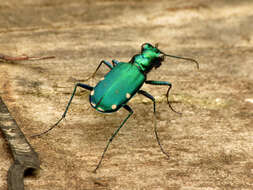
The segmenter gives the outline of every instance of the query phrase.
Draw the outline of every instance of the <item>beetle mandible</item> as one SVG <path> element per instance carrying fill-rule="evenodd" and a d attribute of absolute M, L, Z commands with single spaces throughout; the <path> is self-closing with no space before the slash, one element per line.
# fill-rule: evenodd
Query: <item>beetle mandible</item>
<path fill-rule="evenodd" d="M 80 87 L 90 91 L 89 100 L 92 107 L 98 111 L 104 113 L 108 113 L 115 112 L 122 107 L 129 112 L 128 116 L 125 118 L 121 124 L 113 134 L 109 140 L 103 152 L 99 162 L 94 171 L 95 173 L 101 164 L 105 154 L 110 144 L 119 131 L 124 125 L 129 118 L 133 113 L 133 111 L 130 106 L 127 105 L 128 101 L 137 93 L 142 95 L 149 99 L 153 102 L 153 110 L 155 118 L 154 123 L 154 128 L 156 139 L 161 150 L 169 159 L 169 154 L 165 152 L 160 143 L 159 138 L 157 134 L 156 123 L 156 104 L 155 99 L 152 95 L 145 91 L 140 89 L 144 83 L 152 85 L 164 85 L 169 87 L 166 94 L 168 106 L 175 112 L 178 113 L 172 107 L 168 99 L 170 88 L 171 90 L 172 85 L 170 82 L 149 80 L 146 79 L 147 74 L 154 68 L 160 67 L 166 56 L 190 61 L 195 62 L 199 69 L 199 65 L 197 61 L 193 59 L 166 54 L 159 50 L 157 46 L 153 46 L 148 43 L 144 43 L 141 47 L 141 54 L 135 54 L 129 62 L 119 62 L 115 60 L 112 60 L 112 64 L 104 60 L 102 60 L 93 74 L 92 77 L 94 77 L 96 73 L 102 64 L 106 65 L 110 70 L 98 83 L 95 87 L 85 84 L 81 83 L 77 83 L 74 88 L 73 92 L 64 112 L 61 118 L 52 126 L 47 130 L 39 134 L 33 135 L 34 136 L 40 136 L 48 132 L 58 125 L 61 121 L 66 115 L 70 105 L 76 92 L 77 87 Z"/>

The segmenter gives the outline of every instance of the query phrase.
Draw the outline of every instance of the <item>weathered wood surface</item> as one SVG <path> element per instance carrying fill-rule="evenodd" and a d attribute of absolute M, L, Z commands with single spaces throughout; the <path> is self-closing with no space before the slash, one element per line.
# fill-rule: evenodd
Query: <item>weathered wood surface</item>
<path fill-rule="evenodd" d="M 123 109 L 114 114 L 100 114 L 90 107 L 88 100 L 88 91 L 78 91 L 68 114 L 60 126 L 44 137 L 28 140 L 39 154 L 42 170 L 34 177 L 25 178 L 25 188 L 40 190 L 84 189 L 157 189 L 190 190 L 209 189 L 216 190 L 225 189 L 253 190 L 253 112 L 253 74 L 253 2 L 249 0 L 205 0 L 170 0 L 159 1 L 153 0 L 138 1 L 128 0 L 121 1 L 113 0 L 80 1 L 48 0 L 6 1 L 0 0 L 0 53 L 12 56 L 21 55 L 31 55 L 36 56 L 55 55 L 56 59 L 28 62 L 0 63 L 0 95 L 25 135 L 29 136 L 47 129 L 61 117 L 76 81 L 88 78 L 102 59 L 111 60 L 127 61 L 140 50 L 140 46 L 143 42 L 158 43 L 162 51 L 171 54 L 191 57 L 200 61 L 200 71 L 195 70 L 195 65 L 181 60 L 167 59 L 163 65 L 148 76 L 150 80 L 170 81 L 173 85 L 169 99 L 179 102 L 172 106 L 184 114 L 180 116 L 171 111 L 166 103 L 166 88 L 146 85 L 142 87 L 157 98 L 158 130 L 162 145 L 172 158 L 168 161 L 160 151 L 153 132 L 152 103 L 137 95 L 130 103 L 134 113 L 109 148 L 102 166 L 96 175 L 92 173 L 110 136 L 127 114 Z M 0 137 L 0 189 L 7 189 L 7 172 L 12 163 L 12 158 L 5 140 Z M 109 70 L 103 68 L 94 81 L 85 81 L 91 86 Z"/>
<path fill-rule="evenodd" d="M 40 165 L 40 162 L 37 154 L 31 146 L 18 126 L 16 122 L 12 117 L 3 101 L 1 97 L 0 98 L 0 129 L 4 136 L 11 150 L 12 155 L 14 158 L 14 162 L 8 171 L 8 190 L 23 190 L 24 188 L 24 184 L 23 180 L 24 176 L 24 172 L 29 169 L 39 169 Z"/>

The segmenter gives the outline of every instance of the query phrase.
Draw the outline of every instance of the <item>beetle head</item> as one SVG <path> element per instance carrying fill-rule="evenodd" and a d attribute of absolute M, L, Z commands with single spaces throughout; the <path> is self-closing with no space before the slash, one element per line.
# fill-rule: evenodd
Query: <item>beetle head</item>
<path fill-rule="evenodd" d="M 149 60 L 149 64 L 147 64 L 148 69 L 149 67 L 148 71 L 152 69 L 154 67 L 155 69 L 161 66 L 161 64 L 164 60 L 165 56 L 164 53 L 163 53 L 156 47 L 155 47 L 148 43 L 144 43 L 142 46 L 141 51 L 141 55 L 142 53 L 143 57 L 147 58 Z"/>
<path fill-rule="evenodd" d="M 166 54 L 161 51 L 155 45 L 155 47 L 148 43 L 144 43 L 141 47 L 141 53 L 134 56 L 133 57 L 130 61 L 130 63 L 137 65 L 138 67 L 142 72 L 147 73 L 151 71 L 153 67 L 154 68 L 156 69 L 156 68 L 160 67 L 165 58 L 165 57 L 169 57 L 191 61 L 196 63 L 198 69 L 199 67 L 199 65 L 197 61 L 193 59 L 177 56 Z"/>
<path fill-rule="evenodd" d="M 188 58 L 177 56 L 166 54 L 159 50 L 158 48 L 158 44 L 155 45 L 155 47 L 148 43 L 145 43 L 142 45 L 141 52 L 143 55 L 147 55 L 152 61 L 151 60 L 152 67 L 158 68 L 164 60 L 165 56 L 174 58 L 187 60 L 192 62 L 196 63 L 197 69 L 199 69 L 199 63 L 195 60 L 191 58 Z"/>

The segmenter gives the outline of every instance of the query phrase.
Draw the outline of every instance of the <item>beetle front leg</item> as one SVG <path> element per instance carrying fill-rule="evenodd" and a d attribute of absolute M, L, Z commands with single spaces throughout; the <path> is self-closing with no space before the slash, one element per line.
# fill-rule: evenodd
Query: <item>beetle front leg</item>
<path fill-rule="evenodd" d="M 93 89 L 94 88 L 90 86 L 85 84 L 79 83 L 78 82 L 75 86 L 75 87 L 73 91 L 70 99 L 64 112 L 61 118 L 52 126 L 47 130 L 41 133 L 33 135 L 30 137 L 35 137 L 40 136 L 47 133 L 48 132 L 58 125 L 61 121 L 61 120 L 65 118 L 66 115 L 70 105 L 73 99 L 76 92 L 77 87 L 79 87 L 92 91 Z"/>
<path fill-rule="evenodd" d="M 178 112 L 175 110 L 174 109 L 171 105 L 168 98 L 169 96 L 170 89 L 172 88 L 172 84 L 170 82 L 160 81 L 158 81 L 149 80 L 145 81 L 146 84 L 157 85 L 164 85 L 168 86 L 168 89 L 166 94 L 167 100 L 167 102 L 169 106 L 172 111 L 178 114 L 183 114 L 179 112 Z"/>
<path fill-rule="evenodd" d="M 160 148 L 162 152 L 163 153 L 169 158 L 170 158 L 168 153 L 164 151 L 164 150 L 160 142 L 160 141 L 157 131 L 156 115 L 156 104 L 155 99 L 152 95 L 145 91 L 141 90 L 139 90 L 138 93 L 143 95 L 149 99 L 153 101 L 153 108 L 155 120 L 154 129 L 155 134 L 156 138 L 157 141 Z"/>

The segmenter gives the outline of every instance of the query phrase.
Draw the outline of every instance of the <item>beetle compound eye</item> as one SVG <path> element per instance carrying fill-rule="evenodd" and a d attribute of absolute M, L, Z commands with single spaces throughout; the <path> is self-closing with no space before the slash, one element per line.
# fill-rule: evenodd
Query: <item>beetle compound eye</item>
<path fill-rule="evenodd" d="M 151 44 L 147 43 L 145 43 L 142 45 L 141 52 L 142 52 L 146 50 L 152 50 L 154 48 Z"/>
<path fill-rule="evenodd" d="M 141 48 L 141 52 L 142 52 L 147 49 L 146 45 L 147 47 L 147 43 L 146 43 L 144 44 L 143 44 Z"/>

